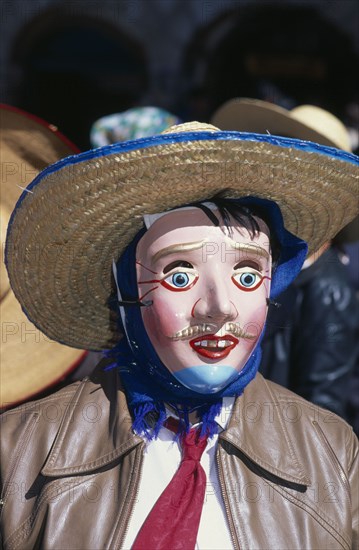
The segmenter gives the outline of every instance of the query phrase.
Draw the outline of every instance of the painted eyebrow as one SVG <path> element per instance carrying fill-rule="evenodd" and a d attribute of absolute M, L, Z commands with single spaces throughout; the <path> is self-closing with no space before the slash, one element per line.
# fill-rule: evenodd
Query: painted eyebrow
<path fill-rule="evenodd" d="M 155 253 L 152 259 L 154 263 L 163 257 L 174 253 L 185 252 L 195 250 L 202 248 L 205 241 L 196 241 L 198 242 L 182 243 L 174 244 L 164 248 Z"/>
<path fill-rule="evenodd" d="M 198 242 L 182 243 L 174 244 L 164 248 L 155 253 L 152 259 L 154 263 L 163 257 L 171 254 L 201 249 L 206 242 L 204 241 L 196 241 Z M 249 243 L 240 243 L 233 241 L 231 238 L 229 243 L 232 248 L 245 252 L 251 255 L 263 257 L 268 260 L 270 256 L 266 249 L 256 245 Z"/>
<path fill-rule="evenodd" d="M 245 252 L 251 255 L 256 256 L 264 257 L 265 259 L 269 259 L 270 255 L 267 250 L 257 245 L 256 245 L 249 243 L 248 244 L 242 243 L 238 243 L 234 241 L 231 241 L 230 244 L 232 248 Z"/>

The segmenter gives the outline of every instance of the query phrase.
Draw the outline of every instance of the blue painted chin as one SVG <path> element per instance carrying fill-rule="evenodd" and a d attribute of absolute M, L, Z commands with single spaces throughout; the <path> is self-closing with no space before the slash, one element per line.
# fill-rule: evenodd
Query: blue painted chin
<path fill-rule="evenodd" d="M 219 365 L 199 365 L 197 366 L 188 367 L 172 374 L 181 384 L 187 388 L 202 394 L 213 394 L 221 390 L 231 383 L 240 373 L 231 366 Z"/>

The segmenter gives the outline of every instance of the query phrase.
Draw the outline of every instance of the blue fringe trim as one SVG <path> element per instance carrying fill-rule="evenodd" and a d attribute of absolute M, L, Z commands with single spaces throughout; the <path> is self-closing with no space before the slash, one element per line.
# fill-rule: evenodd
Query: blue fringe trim
<path fill-rule="evenodd" d="M 148 402 L 133 406 L 133 418 L 134 416 L 132 427 L 135 432 L 139 435 L 141 435 L 149 441 L 157 438 L 160 430 L 166 418 L 166 412 L 163 403 Z M 154 425 L 152 425 L 150 415 L 156 415 L 157 419 Z"/>
<path fill-rule="evenodd" d="M 221 401 L 211 404 L 207 410 L 203 412 L 202 417 L 202 425 L 200 435 L 201 437 L 206 436 L 209 438 L 213 437 L 217 433 L 218 429 L 218 425 L 215 421 L 215 417 L 219 415 L 221 411 L 222 407 L 222 400 Z"/>
<path fill-rule="evenodd" d="M 132 410 L 134 419 L 132 426 L 133 430 L 139 435 L 143 436 L 146 440 L 150 441 L 157 438 L 162 427 L 167 417 L 164 403 L 147 402 L 142 404 L 134 406 Z M 210 438 L 218 433 L 218 426 L 215 418 L 220 414 L 222 407 L 222 399 L 217 402 L 199 407 L 198 410 L 200 417 L 200 422 L 202 422 L 200 434 L 201 437 L 206 436 Z M 178 431 L 176 434 L 176 440 L 186 433 L 192 428 L 189 419 L 189 414 L 198 407 L 194 408 L 179 406 L 176 404 L 169 403 L 176 413 L 180 420 Z"/>

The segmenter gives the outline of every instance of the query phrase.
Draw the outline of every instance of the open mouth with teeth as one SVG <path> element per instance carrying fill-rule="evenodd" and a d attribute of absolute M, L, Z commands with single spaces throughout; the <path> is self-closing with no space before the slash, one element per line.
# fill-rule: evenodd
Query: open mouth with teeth
<path fill-rule="evenodd" d="M 218 360 L 226 358 L 234 347 L 238 344 L 239 340 L 231 335 L 220 336 L 210 335 L 204 335 L 197 338 L 190 340 L 189 344 L 195 352 L 204 357 L 210 359 L 216 359 Z"/>

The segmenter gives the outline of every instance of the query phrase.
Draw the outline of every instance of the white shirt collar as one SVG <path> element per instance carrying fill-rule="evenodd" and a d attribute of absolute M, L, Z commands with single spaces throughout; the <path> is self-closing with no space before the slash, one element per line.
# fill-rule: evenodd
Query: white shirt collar
<path fill-rule="evenodd" d="M 225 430 L 226 428 L 231 415 L 235 399 L 234 397 L 224 397 L 222 403 L 222 407 L 220 412 L 215 418 L 215 420 L 222 430 Z"/>

